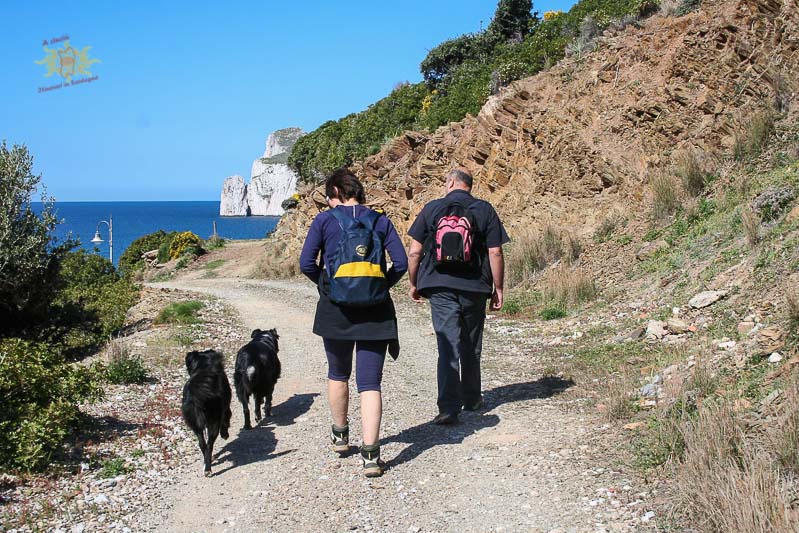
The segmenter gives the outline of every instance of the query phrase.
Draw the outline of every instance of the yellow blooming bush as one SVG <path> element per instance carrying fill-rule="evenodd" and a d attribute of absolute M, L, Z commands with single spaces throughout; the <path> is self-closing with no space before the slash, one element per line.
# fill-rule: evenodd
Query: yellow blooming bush
<path fill-rule="evenodd" d="M 201 240 L 197 235 L 189 231 L 176 234 L 172 240 L 169 247 L 169 256 L 171 259 L 175 259 L 181 256 L 191 248 L 200 248 Z"/>
<path fill-rule="evenodd" d="M 563 11 L 559 10 L 555 10 L 551 11 L 548 11 L 544 13 L 543 17 L 545 21 L 548 21 L 553 19 L 563 14 Z"/>

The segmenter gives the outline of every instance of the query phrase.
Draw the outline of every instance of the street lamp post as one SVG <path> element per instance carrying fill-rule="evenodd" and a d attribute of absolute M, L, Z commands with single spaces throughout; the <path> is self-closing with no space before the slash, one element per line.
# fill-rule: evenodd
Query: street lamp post
<path fill-rule="evenodd" d="M 113 219 L 111 214 L 108 221 L 102 220 L 97 224 L 96 232 L 94 238 L 90 242 L 97 244 L 104 242 L 100 235 L 99 229 L 101 224 L 105 223 L 108 227 L 109 231 L 109 257 L 112 264 L 113 264 Z"/>

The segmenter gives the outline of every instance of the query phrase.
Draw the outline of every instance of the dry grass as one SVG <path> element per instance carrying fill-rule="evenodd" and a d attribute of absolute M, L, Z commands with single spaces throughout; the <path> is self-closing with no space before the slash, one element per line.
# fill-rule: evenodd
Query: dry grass
<path fill-rule="evenodd" d="M 651 178 L 650 183 L 650 187 L 652 195 L 652 220 L 657 223 L 665 221 L 676 213 L 681 204 L 675 180 L 669 175 L 664 173 L 656 173 Z"/>
<path fill-rule="evenodd" d="M 742 210 L 741 217 L 742 223 L 747 243 L 752 249 L 760 242 L 760 220 L 753 210 L 747 207 Z"/>
<path fill-rule="evenodd" d="M 662 0 L 660 4 L 660 14 L 664 16 L 673 16 L 677 15 L 680 10 L 682 4 L 682 0 Z"/>
<path fill-rule="evenodd" d="M 598 291 L 593 278 L 581 269 L 569 267 L 565 265 L 560 265 L 547 271 L 544 276 L 541 285 L 541 290 L 544 301 L 564 307 L 574 304 L 590 301 L 596 298 Z"/>
<path fill-rule="evenodd" d="M 567 232 L 560 231 L 553 225 L 547 224 L 540 233 L 528 233 L 515 238 L 506 259 L 506 268 L 509 286 L 514 286 L 530 280 L 532 276 L 554 263 L 559 261 L 570 266 L 578 258 L 581 251 L 581 244 Z"/>
<path fill-rule="evenodd" d="M 785 78 L 781 73 L 777 72 L 772 76 L 772 87 L 774 91 L 774 109 L 779 113 L 784 113 L 789 109 L 792 92 L 790 86 Z"/>
<path fill-rule="evenodd" d="M 758 532 L 793 531 L 797 526 L 795 512 L 790 510 L 790 499 L 786 484 L 770 460 L 770 456 L 745 436 L 747 427 L 743 417 L 726 404 L 708 406 L 700 410 L 695 419 L 682 425 L 682 434 L 685 444 L 685 450 L 676 479 L 677 491 L 691 520 L 691 525 L 699 531 L 753 533 Z"/>
<path fill-rule="evenodd" d="M 775 130 L 775 118 L 773 112 L 768 110 L 758 112 L 745 124 L 740 132 L 736 134 L 733 148 L 734 152 L 734 157 L 737 161 L 742 162 L 750 158 L 758 156 L 767 145 Z"/>
<path fill-rule="evenodd" d="M 675 165 L 675 171 L 677 175 L 681 180 L 683 188 L 691 197 L 697 197 L 705 191 L 711 174 L 707 169 L 708 165 L 698 153 L 694 152 L 684 152 L 678 158 Z"/>
<path fill-rule="evenodd" d="M 609 241 L 613 236 L 617 228 L 625 223 L 625 219 L 619 214 L 614 212 L 605 217 L 595 231 L 593 237 L 594 242 L 600 244 Z"/>
<path fill-rule="evenodd" d="M 264 255 L 256 264 L 251 274 L 252 277 L 258 279 L 284 279 L 294 277 L 300 274 L 298 262 L 295 258 L 286 256 L 286 246 L 284 243 L 269 241 L 265 247 Z"/>
<path fill-rule="evenodd" d="M 799 332 L 799 290 L 795 289 L 789 289 L 786 293 L 786 312 L 790 327 L 796 332 Z"/>
<path fill-rule="evenodd" d="M 799 381 L 795 377 L 785 389 L 785 398 L 781 406 L 781 413 L 776 424 L 769 433 L 769 443 L 782 467 L 793 476 L 799 476 Z"/>
<path fill-rule="evenodd" d="M 612 421 L 626 420 L 631 418 L 635 414 L 636 410 L 634 403 L 635 399 L 628 391 L 635 388 L 634 384 L 627 375 L 623 375 L 617 378 L 609 377 L 603 381 L 602 389 L 600 393 L 604 400 L 606 407 L 603 414 L 607 420 Z"/>
<path fill-rule="evenodd" d="M 795 141 L 790 144 L 787 150 L 787 154 L 791 159 L 795 160 L 799 160 L 799 141 Z"/>

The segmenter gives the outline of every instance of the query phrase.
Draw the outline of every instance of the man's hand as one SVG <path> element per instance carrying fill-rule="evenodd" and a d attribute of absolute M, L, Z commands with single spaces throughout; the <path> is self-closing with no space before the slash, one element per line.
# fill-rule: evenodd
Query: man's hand
<path fill-rule="evenodd" d="M 411 285 L 408 293 L 410 298 L 415 302 L 420 304 L 424 302 L 423 301 L 422 297 L 415 286 Z"/>
<path fill-rule="evenodd" d="M 497 311 L 501 309 L 503 305 L 503 289 L 495 289 L 491 296 L 491 300 L 490 309 Z"/>

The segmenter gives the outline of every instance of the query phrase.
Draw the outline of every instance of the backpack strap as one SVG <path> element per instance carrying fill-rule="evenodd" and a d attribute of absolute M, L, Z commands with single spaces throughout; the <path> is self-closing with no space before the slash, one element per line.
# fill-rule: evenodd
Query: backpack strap
<path fill-rule="evenodd" d="M 347 231 L 359 223 L 357 221 L 355 218 L 348 215 L 337 208 L 333 208 L 328 211 L 339 224 L 343 231 Z"/>
<path fill-rule="evenodd" d="M 370 231 L 374 231 L 377 222 L 381 215 L 381 214 L 367 208 L 363 215 L 357 220 L 360 222 Z"/>

